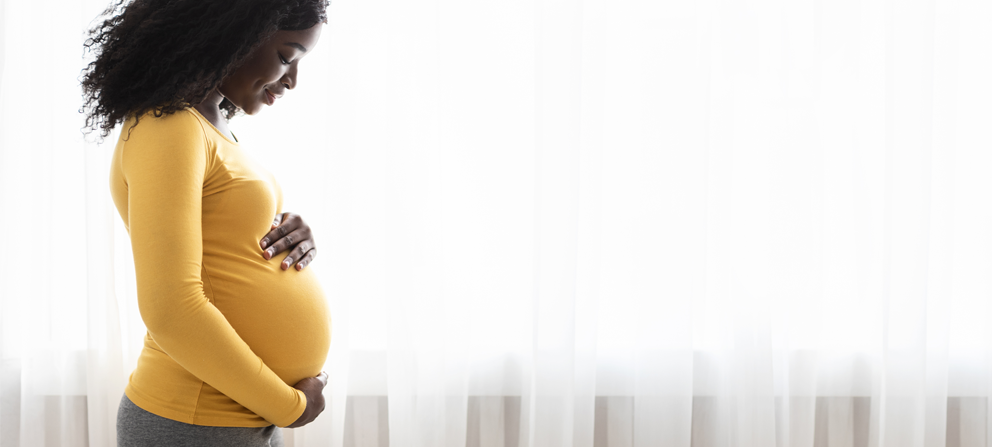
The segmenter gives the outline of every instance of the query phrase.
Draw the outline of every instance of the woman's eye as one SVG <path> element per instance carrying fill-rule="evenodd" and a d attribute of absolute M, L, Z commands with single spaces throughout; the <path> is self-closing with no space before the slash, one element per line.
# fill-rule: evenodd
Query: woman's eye
<path fill-rule="evenodd" d="M 282 64 L 287 65 L 291 64 L 280 54 L 279 53 L 279 58 Z"/>

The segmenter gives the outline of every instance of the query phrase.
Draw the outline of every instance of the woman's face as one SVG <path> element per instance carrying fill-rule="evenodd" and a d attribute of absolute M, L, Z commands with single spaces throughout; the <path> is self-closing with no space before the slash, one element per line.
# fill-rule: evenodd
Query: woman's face
<path fill-rule="evenodd" d="M 257 113 L 263 105 L 271 105 L 289 89 L 296 87 L 298 66 L 301 59 L 312 50 L 319 38 L 323 24 L 320 23 L 309 29 L 296 31 L 278 31 L 269 39 L 261 44 L 247 59 L 243 65 L 221 82 L 219 92 L 250 116 Z"/>

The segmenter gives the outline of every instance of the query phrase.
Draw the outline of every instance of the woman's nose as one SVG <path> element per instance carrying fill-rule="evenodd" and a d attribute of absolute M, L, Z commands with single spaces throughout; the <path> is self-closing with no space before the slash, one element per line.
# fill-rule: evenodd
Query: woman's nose
<path fill-rule="evenodd" d="M 291 89 L 295 88 L 296 84 L 296 78 L 297 70 L 294 65 L 287 74 L 282 78 L 281 82 L 287 89 Z"/>

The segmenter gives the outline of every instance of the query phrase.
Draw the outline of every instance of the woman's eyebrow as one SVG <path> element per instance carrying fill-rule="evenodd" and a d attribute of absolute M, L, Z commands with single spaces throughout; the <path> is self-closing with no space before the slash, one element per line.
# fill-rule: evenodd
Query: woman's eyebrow
<path fill-rule="evenodd" d="M 306 52 L 307 50 L 304 46 L 298 43 L 294 42 L 288 42 L 283 44 L 289 46 L 299 49 L 303 52 Z"/>

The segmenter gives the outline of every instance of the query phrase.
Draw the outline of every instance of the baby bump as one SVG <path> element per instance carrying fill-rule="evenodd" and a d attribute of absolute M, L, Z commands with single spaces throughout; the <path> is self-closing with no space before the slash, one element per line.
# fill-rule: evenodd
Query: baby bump
<path fill-rule="evenodd" d="M 283 271 L 266 263 L 265 268 L 250 269 L 249 274 L 231 275 L 207 271 L 209 283 L 204 287 L 212 292 L 212 300 L 242 338 L 265 363 L 288 384 L 292 385 L 303 378 L 316 376 L 321 371 L 328 352 L 330 339 L 330 318 L 324 294 L 311 266 L 301 271 L 291 270 Z"/>

